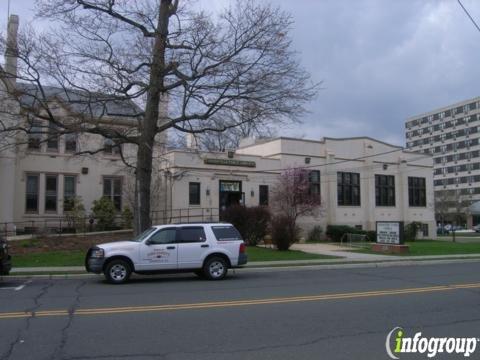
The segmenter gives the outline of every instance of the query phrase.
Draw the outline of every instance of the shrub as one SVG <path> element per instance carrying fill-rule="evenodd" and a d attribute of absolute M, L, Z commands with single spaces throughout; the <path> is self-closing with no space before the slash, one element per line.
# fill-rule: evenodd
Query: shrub
<path fill-rule="evenodd" d="M 114 224 L 115 215 L 116 211 L 115 207 L 113 203 L 108 197 L 103 197 L 98 200 L 94 200 L 92 211 L 95 218 L 97 222 L 97 226 L 102 230 L 106 230 L 112 228 Z"/>
<path fill-rule="evenodd" d="M 283 251 L 288 250 L 290 246 L 294 243 L 298 241 L 300 233 L 300 229 L 290 217 L 280 215 L 272 218 L 271 225 L 271 231 L 272 241 L 276 246 L 278 250 Z"/>
<path fill-rule="evenodd" d="M 366 231 L 367 239 L 367 240 L 372 242 L 376 242 L 376 231 L 372 231 L 374 230 L 370 231 Z"/>
<path fill-rule="evenodd" d="M 65 211 L 65 216 L 67 221 L 68 227 L 76 232 L 80 231 L 85 228 L 86 214 L 84 206 L 80 197 L 74 197 L 74 198 L 66 200 L 65 207 L 70 210 Z"/>
<path fill-rule="evenodd" d="M 350 226 L 344 225 L 328 225 L 326 235 L 329 236 L 332 241 L 336 242 L 340 242 L 344 234 L 348 233 L 355 234 L 366 235 L 367 241 L 372 241 L 372 242 L 376 241 L 376 231 L 371 231 L 361 230 Z"/>
<path fill-rule="evenodd" d="M 357 234 L 359 230 L 350 226 L 344 225 L 328 225 L 327 228 L 326 235 L 329 236 L 332 241 L 336 242 L 340 242 L 344 234 L 347 233 Z"/>
<path fill-rule="evenodd" d="M 122 227 L 125 229 L 132 229 L 133 214 L 129 207 L 125 207 L 122 212 Z"/>
<path fill-rule="evenodd" d="M 323 234 L 323 229 L 321 226 L 317 225 L 315 225 L 309 232 L 307 236 L 307 242 L 318 242 L 322 240 L 321 238 L 322 232 Z"/>
<path fill-rule="evenodd" d="M 405 240 L 408 241 L 415 241 L 417 238 L 418 232 L 420 229 L 422 225 L 422 223 L 418 222 L 412 222 L 404 226 L 404 232 Z"/>
<path fill-rule="evenodd" d="M 260 206 L 254 207 L 247 207 L 239 205 L 237 206 L 232 206 L 226 209 L 222 216 L 224 220 L 233 224 L 238 230 L 248 245 L 256 246 L 264 237 L 267 233 L 269 221 L 270 221 L 270 213 L 268 208 Z"/>

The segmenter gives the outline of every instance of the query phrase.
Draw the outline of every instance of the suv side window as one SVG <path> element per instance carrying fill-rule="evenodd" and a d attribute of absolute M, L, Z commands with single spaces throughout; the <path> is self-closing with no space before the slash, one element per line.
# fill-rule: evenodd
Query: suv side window
<path fill-rule="evenodd" d="M 237 229 L 232 226 L 212 226 L 212 230 L 214 234 L 217 239 L 217 241 L 242 241 L 242 238 L 240 234 L 237 230 Z"/>
<path fill-rule="evenodd" d="M 183 227 L 178 230 L 177 237 L 177 242 L 182 243 L 190 243 L 205 242 L 206 240 L 206 236 L 203 227 L 197 227 Z"/>
<path fill-rule="evenodd" d="M 149 241 L 150 244 L 168 244 L 175 243 L 176 237 L 176 229 L 174 228 L 169 228 L 167 229 L 162 229 L 153 234 L 150 238 Z"/>

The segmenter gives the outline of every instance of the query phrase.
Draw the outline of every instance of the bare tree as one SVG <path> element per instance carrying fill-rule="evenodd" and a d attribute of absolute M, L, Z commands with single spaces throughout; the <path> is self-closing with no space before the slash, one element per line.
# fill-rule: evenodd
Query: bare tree
<path fill-rule="evenodd" d="M 273 195 L 272 199 L 276 213 L 281 214 L 295 221 L 302 216 L 314 215 L 316 210 L 318 210 L 321 203 L 320 194 L 320 187 L 312 188 L 311 178 L 315 173 L 301 167 L 286 169 L 279 177 L 278 182 L 272 191 Z"/>
<path fill-rule="evenodd" d="M 468 215 L 468 208 L 472 203 L 472 199 L 471 195 L 467 195 L 461 194 L 461 190 L 455 189 L 445 189 L 443 190 L 435 191 L 435 212 L 437 221 L 440 221 L 443 230 L 446 222 L 450 223 L 455 226 L 466 223 L 466 218 Z M 455 231 L 453 231 L 453 236 L 452 240 L 455 241 Z"/>
<path fill-rule="evenodd" d="M 292 22 L 291 17 L 279 9 L 260 2 L 238 1 L 218 14 L 208 14 L 189 2 L 181 3 L 177 0 L 135 0 L 129 1 L 99 0 L 38 0 L 38 15 L 56 25 L 52 30 L 42 34 L 26 31 L 21 34 L 15 53 L 19 60 L 19 72 L 3 74 L 18 82 L 11 95 L 20 100 L 30 97 L 28 102 L 21 102 L 26 119 L 42 118 L 55 125 L 57 135 L 82 131 L 100 135 L 114 140 L 115 145 L 134 144 L 136 158 L 126 164 L 135 168 L 137 201 L 134 211 L 136 233 L 150 226 L 152 163 L 154 148 L 161 134 L 170 129 L 193 134 L 222 132 L 246 124 L 260 124 L 268 119 L 283 122 L 299 119 L 304 112 L 303 105 L 315 96 L 319 85 L 311 82 L 309 74 L 300 66 L 288 35 Z M 75 118 L 68 121 L 57 116 L 50 99 L 61 97 L 74 104 Z M 32 120 L 25 125 L 4 125 L 0 131 L 17 131 L 28 133 L 33 132 Z M 125 116 L 125 126 L 114 127 L 109 120 L 113 116 Z M 168 112 L 162 110 L 162 99 L 170 104 Z M 3 48 L 8 48 L 7 40 L 2 40 Z M 92 154 L 102 149 L 89 150 Z"/>

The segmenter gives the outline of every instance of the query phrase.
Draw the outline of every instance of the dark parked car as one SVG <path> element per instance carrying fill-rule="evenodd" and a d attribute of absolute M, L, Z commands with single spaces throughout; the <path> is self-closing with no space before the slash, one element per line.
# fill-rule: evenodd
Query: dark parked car
<path fill-rule="evenodd" d="M 6 240 L 1 237 L 0 238 L 0 275 L 8 275 L 11 269 L 11 257 L 8 251 L 8 246 Z"/>

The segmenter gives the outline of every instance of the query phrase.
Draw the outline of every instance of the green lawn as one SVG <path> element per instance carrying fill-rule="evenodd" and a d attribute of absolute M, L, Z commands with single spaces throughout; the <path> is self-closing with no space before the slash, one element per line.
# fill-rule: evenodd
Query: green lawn
<path fill-rule="evenodd" d="M 408 256 L 415 256 L 438 255 L 451 255 L 474 254 L 480 254 L 480 243 L 463 243 L 442 241 L 428 240 L 418 240 L 414 242 L 409 242 L 405 243 L 409 246 L 409 253 L 403 255 Z M 362 252 L 378 254 L 376 251 L 375 253 L 370 250 L 359 250 Z"/>
<path fill-rule="evenodd" d="M 13 267 L 43 267 L 70 266 L 84 266 L 85 251 L 76 250 L 74 251 L 54 251 L 42 253 L 37 253 L 17 255 L 12 255 L 12 263 Z"/>
<path fill-rule="evenodd" d="M 76 250 L 74 251 L 54 251 L 43 253 L 37 253 L 18 255 L 13 255 L 12 257 L 13 267 L 40 267 L 75 266 L 84 266 L 85 251 Z M 248 261 L 264 261 L 287 260 L 299 260 L 322 259 L 336 258 L 331 256 L 303 253 L 305 252 L 291 250 L 289 251 L 279 251 L 271 249 L 255 247 L 247 247 Z"/>

